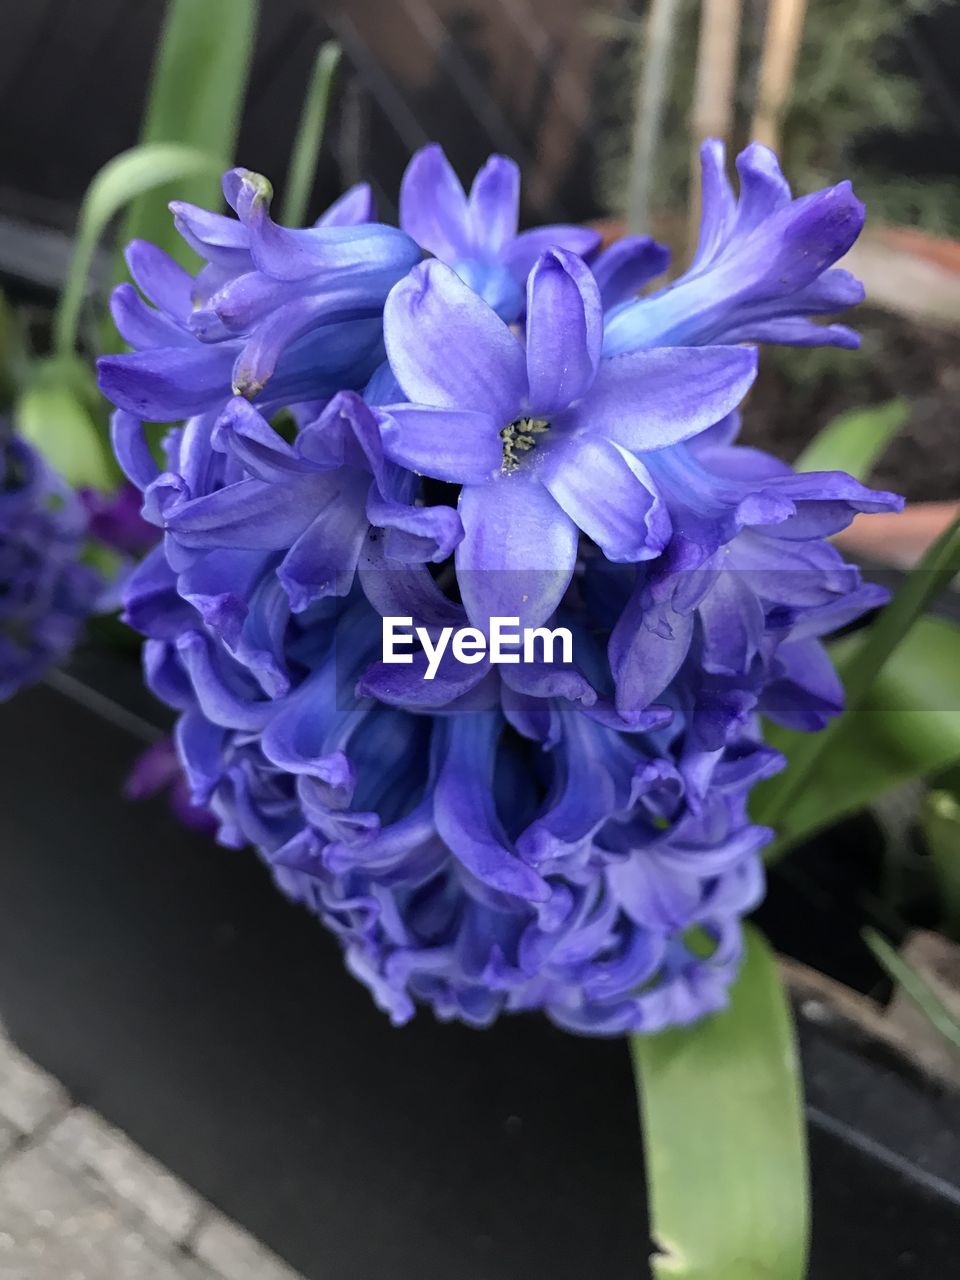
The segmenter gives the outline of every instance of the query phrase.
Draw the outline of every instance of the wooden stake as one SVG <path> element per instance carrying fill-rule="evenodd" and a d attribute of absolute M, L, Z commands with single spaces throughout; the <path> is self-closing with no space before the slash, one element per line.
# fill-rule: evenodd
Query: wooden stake
<path fill-rule="evenodd" d="M 694 96 L 691 121 L 691 155 L 689 197 L 691 252 L 695 247 L 698 239 L 700 218 L 700 146 L 708 138 L 715 137 L 729 143 L 733 117 L 733 108 L 742 16 L 742 0 L 702 0 Z"/>
<path fill-rule="evenodd" d="M 769 0 L 769 4 L 760 71 L 756 106 L 752 127 L 752 138 L 776 150 L 779 144 L 782 121 L 791 92 L 806 12 L 807 0 Z"/>

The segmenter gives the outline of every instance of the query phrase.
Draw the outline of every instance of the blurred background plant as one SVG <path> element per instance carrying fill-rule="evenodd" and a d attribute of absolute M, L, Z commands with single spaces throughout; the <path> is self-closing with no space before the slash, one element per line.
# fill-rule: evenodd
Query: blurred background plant
<path fill-rule="evenodd" d="M 722 6 L 723 21 L 734 25 L 722 35 L 738 37 L 729 113 L 729 137 L 736 150 L 763 132 L 759 96 L 769 14 L 788 9 L 787 23 L 798 25 L 795 69 L 784 84 L 783 116 L 775 122 L 775 148 L 796 192 L 805 193 L 850 177 L 874 220 L 950 235 L 960 234 L 960 178 L 891 172 L 890 145 L 898 149 L 930 121 L 932 98 L 956 125 L 958 108 L 953 89 L 928 52 L 912 21 L 941 7 L 945 0 L 809 0 L 805 3 L 739 0 Z M 686 210 L 690 192 L 689 121 L 696 85 L 701 5 L 695 0 L 675 0 L 670 13 L 672 56 L 665 71 L 662 123 L 650 187 L 655 196 L 650 215 L 659 220 Z M 604 202 L 612 209 L 625 208 L 631 152 L 628 122 L 646 56 L 649 17 L 658 7 L 656 0 L 641 0 L 624 16 L 595 15 L 595 28 L 609 39 L 609 125 L 601 137 L 597 179 Z"/>

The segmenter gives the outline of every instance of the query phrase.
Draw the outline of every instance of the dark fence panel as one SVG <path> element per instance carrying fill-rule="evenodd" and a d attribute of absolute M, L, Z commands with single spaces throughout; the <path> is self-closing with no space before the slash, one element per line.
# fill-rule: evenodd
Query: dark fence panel
<path fill-rule="evenodd" d="M 270 0 L 264 3 L 238 156 L 242 163 L 281 179 L 315 48 L 334 33 L 346 51 L 331 138 L 318 179 L 317 206 L 344 182 L 368 177 L 379 190 L 387 215 L 393 210 L 399 178 L 411 152 L 428 140 L 440 140 L 463 175 L 468 175 L 494 150 L 514 156 L 524 167 L 526 212 L 530 218 L 584 217 L 597 212 L 591 181 L 595 123 L 593 82 L 603 42 L 590 33 L 590 0 L 350 0 Z M 0 144 L 0 212 L 67 227 L 91 175 L 112 155 L 135 141 L 145 88 L 163 14 L 164 0 L 31 0 L 1 0 L 0 116 L 6 124 Z"/>

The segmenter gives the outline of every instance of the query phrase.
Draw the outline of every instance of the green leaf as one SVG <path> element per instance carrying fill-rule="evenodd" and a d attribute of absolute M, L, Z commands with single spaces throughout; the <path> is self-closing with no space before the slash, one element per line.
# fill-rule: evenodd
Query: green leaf
<path fill-rule="evenodd" d="M 221 158 L 178 144 L 155 143 L 135 147 L 111 159 L 97 174 L 88 188 L 80 211 L 72 261 L 54 320 L 54 338 L 56 351 L 63 357 L 75 350 L 78 321 L 90 268 L 97 245 L 107 225 L 120 209 L 136 196 L 168 182 L 203 174 L 220 173 L 225 165 Z"/>
<path fill-rule="evenodd" d="M 864 481 L 891 440 L 905 425 L 910 415 L 910 404 L 902 399 L 896 399 L 886 404 L 874 407 L 856 409 L 839 416 L 826 426 L 799 456 L 794 465 L 798 471 L 844 471 Z"/>
<path fill-rule="evenodd" d="M 175 229 L 167 205 L 174 198 L 216 210 L 222 206 L 220 179 L 232 160 L 248 80 L 258 13 L 258 0 L 169 0 L 139 139 L 141 144 L 180 144 L 218 157 L 218 170 L 196 170 L 191 173 L 174 173 L 132 202 L 122 230 L 121 245 L 137 237 L 156 243 L 187 267 L 194 267 L 197 261 Z"/>
<path fill-rule="evenodd" d="M 280 219 L 286 226 L 299 226 L 304 222 L 324 136 L 335 73 L 341 57 L 340 45 L 332 41 L 322 45 L 316 57 L 291 155 Z"/>
<path fill-rule="evenodd" d="M 925 844 L 939 889 L 940 917 L 944 932 L 955 940 L 960 940 L 960 802 L 948 791 L 936 790 L 929 793 L 921 810 L 920 822 Z"/>
<path fill-rule="evenodd" d="M 72 357 L 47 359 L 34 365 L 29 382 L 15 403 L 14 420 L 17 431 L 38 449 L 53 468 L 72 486 L 109 491 L 115 486 L 116 474 L 91 407 L 96 401 L 96 388 L 89 371 L 79 359 Z"/>
<path fill-rule="evenodd" d="M 642 1117 L 653 1237 L 659 1252 L 651 1259 L 655 1280 L 803 1280 L 808 1243 L 808 1186 L 801 1078 L 791 1018 L 774 956 L 759 933 L 747 928 L 745 960 L 728 1009 L 693 1026 L 649 1036 L 633 1035 L 630 1042 Z"/>
<path fill-rule="evenodd" d="M 895 597 L 866 632 L 859 635 L 855 651 L 837 664 L 845 687 L 847 711 L 819 734 L 793 735 L 788 739 L 788 768 L 756 791 L 752 809 L 756 821 L 784 830 L 793 823 L 793 811 L 809 799 L 810 776 L 816 768 L 822 780 L 829 771 L 839 771 L 844 767 L 840 757 L 854 745 L 844 737 L 845 747 L 835 745 L 846 732 L 851 717 L 867 697 L 888 660 L 936 598 L 960 571 L 960 520 L 959 516 L 926 553 L 921 562 L 907 577 Z M 914 708 L 939 705 L 934 702 L 913 704 Z"/>
<path fill-rule="evenodd" d="M 960 1026 L 954 1016 L 920 974 L 875 930 L 867 928 L 862 931 L 863 939 L 887 973 L 915 1003 L 950 1044 L 960 1050 Z"/>
<path fill-rule="evenodd" d="M 777 814 L 778 840 L 765 854 L 771 862 L 801 840 L 870 804 L 877 797 L 910 780 L 929 776 L 960 760 L 960 629 L 946 619 L 926 617 L 918 621 L 865 693 L 857 709 L 841 717 L 827 750 L 816 758 L 787 805 L 779 810 L 783 789 L 775 786 L 785 775 L 758 785 L 751 808 L 756 821 L 770 822 L 770 814 Z M 770 726 L 765 739 L 793 763 L 809 741 L 810 736 Z M 843 671 L 855 666 L 870 637 L 855 633 L 831 647 Z"/>

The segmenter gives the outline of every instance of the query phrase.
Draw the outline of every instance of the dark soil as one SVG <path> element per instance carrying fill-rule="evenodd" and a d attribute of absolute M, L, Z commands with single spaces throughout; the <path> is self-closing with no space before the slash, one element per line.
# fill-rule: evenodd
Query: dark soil
<path fill-rule="evenodd" d="M 911 403 L 911 416 L 905 428 L 889 447 L 870 478 L 875 485 L 902 493 L 911 501 L 960 499 L 960 335 L 883 312 L 864 308 L 855 313 L 852 323 L 862 335 L 862 348 L 856 352 L 836 350 L 764 349 L 759 379 L 744 408 L 743 440 L 792 461 L 817 432 L 841 412 L 902 397 Z"/>

